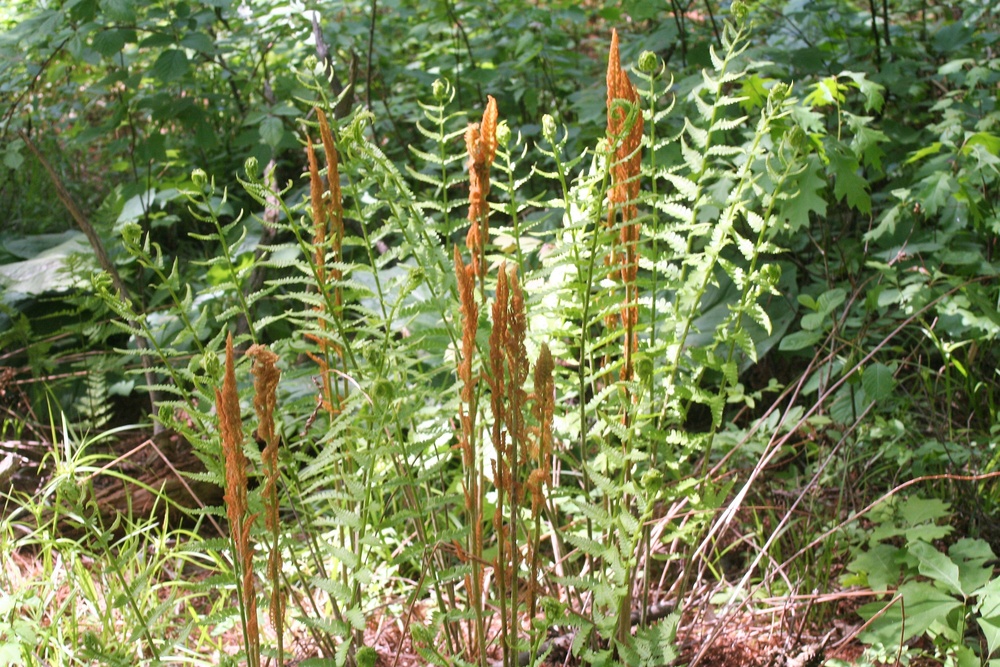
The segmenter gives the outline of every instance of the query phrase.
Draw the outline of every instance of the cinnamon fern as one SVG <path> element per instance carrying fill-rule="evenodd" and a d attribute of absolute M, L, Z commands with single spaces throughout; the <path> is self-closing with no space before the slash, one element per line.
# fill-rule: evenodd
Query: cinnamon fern
<path fill-rule="evenodd" d="M 220 195 L 206 177 L 191 198 L 218 252 L 204 267 L 219 277 L 216 289 L 197 295 L 185 291 L 150 240 L 132 233 L 129 249 L 161 277 L 176 336 L 167 337 L 149 317 L 128 329 L 153 341 L 165 393 L 159 418 L 188 435 L 205 461 L 204 479 L 247 491 L 236 470 L 261 478 L 260 489 L 227 498 L 235 545 L 234 585 L 254 608 L 252 569 L 268 572 L 272 630 L 297 623 L 336 664 L 371 665 L 365 630 L 388 604 L 425 661 L 437 664 L 535 664 L 553 648 L 545 636 L 550 625 L 574 632 L 570 651 L 594 664 L 662 664 L 671 659 L 678 614 L 667 616 L 653 592 L 676 602 L 707 561 L 706 532 L 729 489 L 709 475 L 729 406 L 746 401 L 740 375 L 761 356 L 775 330 L 774 302 L 781 277 L 781 203 L 797 196 L 795 180 L 812 149 L 793 111 L 799 103 L 788 86 L 775 80 L 760 100 L 739 92 L 759 66 L 747 56 L 747 18 L 738 2 L 711 55 L 712 67 L 678 87 L 653 53 L 643 53 L 636 66 L 621 59 L 617 32 L 608 36 L 604 137 L 571 155 L 570 131 L 551 115 L 540 119 L 540 136 L 528 140 L 499 117 L 505 100 L 486 96 L 482 110 L 456 111 L 449 82 L 436 81 L 417 128 L 425 143 L 409 147 L 412 162 L 403 169 L 388 158 L 369 130 L 374 117 L 367 109 L 336 118 L 325 80 L 303 77 L 313 110 L 301 123 L 303 175 L 278 188 L 250 160 L 240 183 L 269 215 L 220 223 Z M 254 345 L 262 455 L 250 447 L 242 465 L 240 404 L 232 350 Z M 274 231 L 253 263 L 241 255 L 250 228 L 265 224 Z M 272 554 L 265 568 L 247 559 L 254 534 L 266 535 Z M 218 356 L 239 315 L 253 325 Z M 212 433 L 224 423 L 225 469 Z M 247 290 L 252 270 L 267 272 L 262 288 Z M 214 416 L 211 409 L 223 376 L 225 389 Z M 288 365 L 278 379 L 275 358 Z"/>

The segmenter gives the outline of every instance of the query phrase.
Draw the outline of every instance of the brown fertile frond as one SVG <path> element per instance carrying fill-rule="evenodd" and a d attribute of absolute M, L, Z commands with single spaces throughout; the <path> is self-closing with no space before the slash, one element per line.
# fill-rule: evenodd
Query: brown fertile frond
<path fill-rule="evenodd" d="M 609 112 L 620 88 L 619 80 L 621 75 L 619 44 L 617 30 L 613 29 L 609 53 L 606 76 L 607 98 L 607 105 Z M 608 133 L 613 136 L 613 120 L 609 114 L 608 123 Z"/>
<path fill-rule="evenodd" d="M 527 326 L 524 295 L 519 283 L 516 267 L 508 272 L 509 303 L 507 336 L 505 342 L 507 361 L 510 377 L 510 384 L 508 388 L 508 402 L 510 406 L 508 417 L 508 428 L 518 443 L 526 444 L 526 431 L 527 395 L 524 388 L 529 372 L 529 366 L 525 343 Z M 519 449 L 523 454 L 525 450 L 523 446 Z"/>
<path fill-rule="evenodd" d="M 216 391 L 216 403 L 225 467 L 226 485 L 224 499 L 237 561 L 242 575 L 242 598 L 246 612 L 246 640 L 248 644 L 248 655 L 259 655 L 259 637 L 253 576 L 253 548 L 250 542 L 250 529 L 256 517 L 248 515 L 246 461 L 242 448 L 243 436 L 238 393 L 235 375 L 232 334 L 227 337 L 225 368 L 222 389 Z"/>
<path fill-rule="evenodd" d="M 485 159 L 480 128 L 480 123 L 472 123 L 468 125 L 464 136 L 467 152 L 470 159 L 468 165 L 470 169 L 470 176 L 477 176 L 474 172 L 476 166 L 485 164 Z M 470 203 L 474 203 L 470 198 Z"/>
<path fill-rule="evenodd" d="M 503 424 L 507 422 L 507 407 L 504 400 L 507 394 L 505 377 L 506 347 L 508 326 L 509 298 L 508 274 L 505 262 L 499 269 L 495 298 L 492 308 L 492 327 L 489 339 L 489 375 L 488 382 L 490 387 L 491 405 L 493 421 L 492 435 L 494 447 L 497 453 L 493 472 L 494 484 L 500 492 L 510 490 L 509 449 L 507 442 L 507 434 L 503 429 Z"/>
<path fill-rule="evenodd" d="M 491 166 L 494 161 L 498 145 L 496 135 L 498 120 L 498 113 L 496 101 L 492 96 L 488 95 L 488 100 L 486 108 L 483 115 L 481 126 L 481 134 L 486 161 L 488 166 Z"/>
<path fill-rule="evenodd" d="M 620 139 L 615 151 L 615 162 L 612 172 L 614 185 L 610 198 L 613 203 L 626 205 L 627 211 L 623 219 L 628 220 L 635 216 L 634 202 L 638 194 L 639 188 L 638 178 L 641 164 L 641 155 L 639 149 L 643 133 L 643 119 L 641 113 L 637 113 L 634 123 L 628 129 L 628 134 Z M 614 30 L 609 55 L 607 78 L 608 135 L 611 141 L 617 141 L 626 128 L 627 112 L 619 105 L 615 105 L 615 100 L 623 100 L 638 106 L 639 100 L 637 90 L 620 64 L 617 30 Z"/>
<path fill-rule="evenodd" d="M 469 534 L 468 551 L 472 561 L 471 571 L 466 575 L 466 585 L 469 591 L 471 604 L 478 620 L 472 627 L 475 634 L 475 640 L 470 646 L 483 647 L 485 641 L 482 622 L 484 598 L 483 594 L 485 570 L 482 565 L 483 549 L 483 538 L 481 465 L 476 456 L 474 443 L 476 411 L 475 378 L 472 371 L 472 362 L 476 349 L 476 337 L 479 313 L 475 297 L 475 278 L 472 265 L 464 265 L 458 245 L 453 248 L 454 270 L 457 278 L 462 322 L 462 340 L 457 373 L 462 384 L 459 412 L 461 430 L 459 441 L 463 463 L 463 488 L 466 512 L 472 528 Z"/>
<path fill-rule="evenodd" d="M 310 191 L 311 207 L 314 225 L 314 236 L 313 241 L 315 256 L 314 260 L 316 268 L 318 280 L 321 284 L 325 282 L 325 248 L 327 224 L 326 209 L 323 202 L 323 186 L 319 171 L 318 163 L 311 138 L 307 134 L 306 141 L 310 180 Z"/>
<path fill-rule="evenodd" d="M 329 221 L 331 226 L 333 253 L 337 261 L 341 261 L 342 245 L 344 231 L 342 195 L 339 172 L 339 158 L 330 127 L 325 114 L 322 109 L 315 107 L 319 123 L 321 138 L 326 156 L 327 164 L 327 182 L 330 195 L 327 208 Z M 335 280 L 339 280 L 342 276 L 342 272 L 335 268 L 332 273 Z M 336 305 L 341 305 L 341 294 L 338 287 L 336 294 Z"/>
<path fill-rule="evenodd" d="M 247 496 L 246 469 L 247 461 L 242 449 L 243 439 L 242 425 L 234 367 L 232 339 L 231 333 L 227 338 L 225 368 L 222 389 L 216 391 L 216 408 L 218 416 L 226 474 L 226 486 L 224 498 L 230 523 L 236 540 L 242 519 L 248 511 Z"/>
<path fill-rule="evenodd" d="M 283 601 L 280 594 L 281 552 L 278 542 L 279 521 L 277 484 L 279 476 L 278 461 L 279 439 L 275 431 L 276 391 L 280 373 L 276 365 L 279 357 L 264 345 L 256 344 L 249 348 L 246 354 L 254 359 L 251 371 L 255 377 L 254 386 L 255 390 L 254 405 L 258 420 L 257 436 L 266 443 L 261 456 L 265 480 L 264 488 L 265 518 L 266 527 L 272 534 L 273 541 L 268 558 L 268 578 L 272 584 L 269 614 L 272 625 L 280 634 L 283 620 Z"/>
<path fill-rule="evenodd" d="M 508 284 L 510 295 L 508 320 L 509 324 L 506 343 L 510 361 L 509 365 L 512 379 L 516 387 L 521 387 L 527 378 L 529 366 L 525 346 L 525 340 L 527 327 L 524 295 L 519 283 L 516 268 L 508 274 Z"/>
<path fill-rule="evenodd" d="M 278 453 L 279 439 L 275 431 L 276 389 L 281 374 L 275 363 L 280 357 L 263 345 L 255 344 L 246 353 L 255 360 L 251 370 L 255 378 L 254 386 L 255 390 L 254 406 L 258 421 L 257 436 L 266 444 L 261 456 L 265 479 L 264 498 L 269 508 L 265 516 L 268 529 L 273 529 L 277 524 L 277 505 Z M 274 501 L 272 508 L 270 500 Z"/>
<path fill-rule="evenodd" d="M 341 194 L 339 174 L 339 159 L 331 130 L 325 112 L 317 106 L 316 111 L 320 129 L 321 139 L 326 155 L 328 170 L 327 178 L 331 199 L 331 206 L 335 209 L 335 215 L 342 211 L 337 211 L 341 206 Z"/>
<path fill-rule="evenodd" d="M 489 339 L 490 385 L 491 392 L 498 397 L 504 396 L 504 373 L 505 347 L 507 339 L 508 321 L 509 287 L 506 263 L 502 263 L 498 276 L 495 297 L 491 308 L 492 322 L 492 327 Z M 495 420 L 501 421 L 504 415 L 494 413 Z"/>
<path fill-rule="evenodd" d="M 538 447 L 535 456 L 539 462 L 548 458 L 551 452 L 552 444 L 552 427 L 555 401 L 553 373 L 554 369 L 554 361 L 547 343 L 542 343 L 536 362 L 533 377 L 533 395 L 534 401 L 532 411 L 534 417 L 538 425 Z"/>
<path fill-rule="evenodd" d="M 256 656 L 250 659 L 250 665 L 259 665 L 260 643 L 256 596 L 252 563 L 253 551 L 250 541 L 250 533 L 253 521 L 257 517 L 248 517 L 242 527 L 241 534 L 241 542 L 247 550 L 243 556 L 242 571 L 242 587 L 244 604 L 246 611 L 246 631 L 248 647 L 248 655 Z"/>
<path fill-rule="evenodd" d="M 480 226 L 480 219 L 483 214 L 483 203 L 485 199 L 480 166 L 483 162 L 479 125 L 473 124 L 468 127 L 465 133 L 465 140 L 468 153 L 470 157 L 469 166 L 469 205 L 468 218 L 470 225 L 466 238 L 466 245 L 472 255 L 472 265 L 476 267 L 483 244 Z"/>
<path fill-rule="evenodd" d="M 552 430 L 555 400 L 553 375 L 554 362 L 547 344 L 543 343 L 534 369 L 533 382 L 534 386 L 532 412 L 536 422 L 535 433 L 536 437 L 532 451 L 536 467 L 530 474 L 526 486 L 532 498 L 532 512 L 536 517 L 544 501 L 542 486 L 550 484 L 551 472 Z"/>
<path fill-rule="evenodd" d="M 475 351 L 475 338 L 478 325 L 478 306 L 475 300 L 474 291 L 475 283 L 471 265 L 465 266 L 457 245 L 454 248 L 454 266 L 459 288 L 460 310 L 462 317 L 462 340 L 457 372 L 462 384 L 459 414 L 462 431 L 460 442 L 464 464 L 469 470 L 474 467 L 474 453 L 472 445 L 474 434 L 475 407 L 473 403 L 475 396 L 474 390 L 476 382 L 472 372 L 472 362 Z M 465 404 L 469 406 L 466 413 Z"/>
<path fill-rule="evenodd" d="M 485 245 L 489 238 L 488 217 L 489 210 L 487 200 L 490 188 L 489 172 L 497 150 L 496 132 L 498 113 L 495 99 L 488 95 L 488 102 L 480 124 L 470 124 L 465 133 L 465 143 L 470 160 L 468 164 L 470 181 L 469 186 L 469 207 L 468 218 L 470 225 L 466 239 L 466 244 L 472 254 L 474 271 L 477 276 L 482 276 L 482 257 Z"/>
<path fill-rule="evenodd" d="M 458 281 L 460 305 L 460 310 L 462 317 L 462 341 L 461 358 L 458 368 L 458 375 L 463 384 L 461 395 L 463 402 L 471 403 L 473 396 L 473 391 L 476 384 L 472 374 L 472 359 L 475 353 L 475 340 L 479 313 L 474 294 L 475 283 L 471 265 L 467 266 L 463 262 L 458 246 L 454 246 L 454 253 L 455 274 Z"/>
<path fill-rule="evenodd" d="M 321 178 L 319 166 L 311 138 L 307 136 L 307 153 L 309 164 L 311 205 L 314 224 L 314 260 L 318 290 L 324 297 L 329 294 L 327 284 L 327 239 L 332 234 L 331 250 L 335 261 L 341 261 L 344 230 L 342 196 L 340 184 L 338 155 L 331 130 L 325 114 L 321 108 L 315 107 L 319 123 L 321 139 L 327 162 L 327 181 L 325 186 Z M 320 349 L 320 354 L 306 353 L 320 367 L 322 382 L 321 406 L 332 415 L 338 412 L 336 405 L 340 401 L 330 376 L 330 356 L 335 353 L 343 361 L 345 352 L 326 337 L 307 333 L 306 338 L 316 343 Z M 333 290 L 332 304 L 334 309 L 331 315 L 339 317 L 342 304 L 342 290 L 337 285 Z M 335 267 L 330 273 L 332 280 L 339 280 L 343 273 Z M 327 320 L 319 316 L 318 324 L 321 331 L 327 331 Z M 323 305 L 315 307 L 316 311 L 322 312 L 327 310 Z M 328 188 L 329 198 L 324 197 Z"/>
<path fill-rule="evenodd" d="M 639 102 L 637 90 L 621 66 L 616 29 L 612 34 L 607 73 L 607 85 L 608 139 L 616 145 L 612 170 L 612 189 L 609 195 L 611 206 L 608 219 L 609 226 L 613 225 L 616 204 L 622 212 L 619 241 L 624 250 L 613 254 L 615 262 L 621 265 L 620 274 L 626 289 L 626 293 L 620 316 L 621 322 L 625 330 L 625 363 L 620 374 L 623 380 L 631 380 L 633 375 L 633 358 L 637 343 L 636 327 L 638 316 L 636 283 L 638 263 L 639 224 L 629 224 L 637 215 L 636 201 L 640 190 L 641 153 L 640 149 L 643 133 L 643 120 L 641 112 L 636 113 L 634 123 L 626 129 L 628 114 L 616 100 L 624 100 L 636 106 Z M 607 324 L 613 327 L 613 320 L 609 319 Z"/>
<path fill-rule="evenodd" d="M 528 413 L 527 396 L 524 386 L 529 374 L 529 366 L 525 343 L 527 328 L 524 298 L 515 267 L 508 274 L 509 303 L 508 310 L 508 324 L 505 342 L 506 361 L 509 372 L 509 383 L 507 387 L 507 402 L 508 406 L 506 421 L 511 441 L 509 456 L 509 465 L 517 471 L 524 470 L 527 462 L 528 447 L 527 426 L 526 418 Z M 522 473 L 511 474 L 511 493 L 519 503 L 523 498 L 524 488 L 521 483 Z"/>
<path fill-rule="evenodd" d="M 265 345 L 255 344 L 250 347 L 246 353 L 255 360 L 251 370 L 256 379 L 254 384 L 255 392 L 254 405 L 258 420 L 258 436 L 268 447 L 274 440 L 276 443 L 274 416 L 276 405 L 276 389 L 280 376 L 280 372 L 277 368 L 276 363 L 280 358 Z"/>

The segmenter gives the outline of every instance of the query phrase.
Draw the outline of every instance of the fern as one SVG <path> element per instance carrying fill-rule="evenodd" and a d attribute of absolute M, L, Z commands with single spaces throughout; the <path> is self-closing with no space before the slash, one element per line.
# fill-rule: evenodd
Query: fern
<path fill-rule="evenodd" d="M 609 69 L 618 91 L 609 101 L 609 132 L 597 145 L 572 157 L 566 155 L 569 132 L 543 117 L 541 143 L 533 154 L 521 136 L 499 123 L 489 207 L 492 235 L 483 241 L 488 265 L 476 276 L 478 320 L 462 323 L 452 247 L 462 238 L 463 113 L 450 110 L 454 94 L 449 82 L 436 82 L 417 128 L 425 143 L 409 148 L 413 163 L 400 170 L 369 137 L 370 113 L 361 110 L 324 129 L 325 114 L 302 124 L 306 141 L 319 130 L 327 168 L 311 165 L 309 197 L 292 184 L 277 192 L 248 160 L 243 188 L 266 209 L 277 238 L 251 261 L 240 260 L 248 228 L 241 218 L 222 224 L 208 204 L 209 184 L 193 200 L 219 254 L 204 264 L 215 284 L 183 285 L 154 242 L 131 232 L 129 249 L 158 280 L 160 302 L 170 304 L 171 319 L 127 318 L 128 306 L 114 304 L 127 332 L 153 342 L 165 395 L 160 416 L 190 437 L 207 465 L 204 477 L 221 483 L 216 418 L 209 409 L 219 379 L 222 330 L 241 316 L 251 322 L 247 343 L 287 330 L 272 346 L 289 367 L 282 377 L 285 503 L 294 510 L 302 540 L 290 546 L 299 614 L 328 655 L 341 664 L 357 664 L 366 618 L 381 603 L 384 567 L 418 583 L 405 597 L 411 609 L 426 595 L 435 613 L 412 631 L 425 660 L 485 664 L 487 628 L 497 621 L 505 663 L 537 659 L 544 641 L 541 619 L 522 632 L 521 618 L 563 604 L 573 609 L 574 653 L 594 664 L 666 664 L 678 617 L 646 625 L 656 543 L 651 529 L 660 507 L 671 506 L 667 529 L 682 550 L 693 544 L 730 489 L 706 475 L 727 406 L 745 399 L 739 373 L 755 361 L 773 326 L 768 302 L 779 282 L 780 212 L 796 191 L 811 149 L 789 115 L 796 102 L 787 86 L 775 84 L 759 109 L 746 110 L 735 90 L 759 67 L 748 59 L 745 16 L 723 29 L 711 70 L 677 88 L 652 53 L 640 56 L 637 93 L 624 70 Z M 524 338 L 496 346 L 502 281 L 498 266 L 516 264 L 517 283 L 524 288 Z M 526 407 L 536 400 L 523 372 L 545 347 L 555 358 L 552 414 L 543 418 Z M 538 503 L 538 475 L 525 457 L 538 450 L 546 420 L 554 458 L 563 471 Z M 320 231 L 324 206 L 334 206 L 344 225 L 337 239 Z M 318 109 L 330 108 L 323 82 L 305 82 Z M 270 272 L 262 288 L 245 295 L 248 273 L 258 269 Z M 454 370 L 469 349 L 470 399 Z M 674 523 L 682 506 L 697 512 L 684 526 Z M 256 313 L 270 299 L 282 312 Z M 547 550 L 538 548 L 546 526 L 552 537 Z M 473 583 L 489 569 L 493 587 Z M 643 627 L 633 632 L 633 610 Z"/>

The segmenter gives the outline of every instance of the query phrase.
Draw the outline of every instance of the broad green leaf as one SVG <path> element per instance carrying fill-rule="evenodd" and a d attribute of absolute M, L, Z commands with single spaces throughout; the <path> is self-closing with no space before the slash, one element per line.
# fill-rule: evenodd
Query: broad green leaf
<path fill-rule="evenodd" d="M 989 582 L 993 576 L 993 568 L 986 564 L 996 558 L 988 543 L 980 539 L 961 538 L 949 548 L 948 552 L 954 562 L 958 565 L 960 579 L 963 591 L 977 591 Z"/>
<path fill-rule="evenodd" d="M 767 85 L 774 82 L 769 78 L 765 79 L 755 74 L 744 77 L 741 83 L 741 96 L 742 100 L 740 104 L 744 111 L 749 114 L 755 110 L 763 107 L 768 95 Z"/>
<path fill-rule="evenodd" d="M 103 56 L 109 57 L 120 52 L 126 43 L 135 40 L 136 34 L 134 30 L 116 29 L 110 30 L 97 31 L 94 35 L 92 42 L 93 48 Z"/>
<path fill-rule="evenodd" d="M 831 171 L 834 177 L 834 194 L 838 200 L 846 199 L 848 205 L 863 213 L 871 213 L 871 200 L 868 190 L 868 182 L 857 173 L 861 169 L 857 159 L 841 150 L 829 152 Z"/>
<path fill-rule="evenodd" d="M 963 58 L 961 59 L 954 59 L 947 62 L 938 68 L 938 75 L 946 76 L 960 72 L 967 66 L 975 65 L 975 60 L 968 58 Z"/>
<path fill-rule="evenodd" d="M 845 302 L 847 295 L 846 290 L 842 288 L 833 288 L 822 293 L 817 301 L 818 312 L 825 315 L 832 313 L 835 309 Z"/>
<path fill-rule="evenodd" d="M 146 216 L 153 207 L 157 192 L 155 189 L 151 189 L 146 192 L 141 194 L 137 194 L 128 199 L 122 206 L 121 210 L 115 224 L 115 230 L 120 231 L 122 224 L 127 222 L 136 221 Z"/>
<path fill-rule="evenodd" d="M 864 619 L 870 619 L 888 606 L 885 612 L 871 623 L 868 630 L 860 634 L 858 638 L 867 643 L 881 642 L 886 647 L 898 647 L 900 643 L 923 634 L 933 623 L 941 621 L 952 611 L 962 606 L 961 602 L 927 582 L 909 582 L 899 588 L 898 595 L 901 599 L 895 599 L 888 605 L 883 602 L 871 603 L 860 608 L 859 613 Z"/>
<path fill-rule="evenodd" d="M 977 623 L 982 631 L 987 643 L 989 653 L 990 657 L 997 653 L 1000 643 L 1000 615 L 988 617 L 980 617 L 976 619 Z M 990 660 L 990 666 L 995 664 L 1000 665 L 1000 660 Z"/>
<path fill-rule="evenodd" d="M 808 313 L 802 317 L 801 323 L 803 330 L 821 332 L 825 318 L 825 314 L 821 313 Z"/>
<path fill-rule="evenodd" d="M 0 645 L 0 666 L 8 666 L 23 665 L 22 658 L 22 645 L 5 639 Z M 26 645 L 24 648 L 27 649 Z"/>
<path fill-rule="evenodd" d="M 901 571 L 901 566 L 897 559 L 900 549 L 891 545 L 878 543 L 874 545 L 868 550 L 855 557 L 847 566 L 848 571 L 866 574 L 868 587 L 875 592 L 885 592 L 898 583 Z"/>
<path fill-rule="evenodd" d="M 964 645 L 960 645 L 955 648 L 955 655 L 957 659 L 957 667 L 981 667 L 982 663 L 976 653 L 970 646 Z"/>
<path fill-rule="evenodd" d="M 195 32 L 185 35 L 181 42 L 181 46 L 203 53 L 210 54 L 215 51 L 215 44 L 210 36 L 202 32 Z"/>
<path fill-rule="evenodd" d="M 957 187 L 953 177 L 947 171 L 937 171 L 922 181 L 924 187 L 917 192 L 916 198 L 928 215 L 934 215 L 950 200 Z"/>
<path fill-rule="evenodd" d="M 982 146 L 990 153 L 995 156 L 1000 156 L 1000 137 L 986 132 L 978 132 L 969 137 L 965 142 L 962 152 L 967 155 L 970 153 L 972 148 L 978 145 Z"/>
<path fill-rule="evenodd" d="M 819 158 L 812 154 L 807 159 L 806 168 L 789 179 L 784 188 L 790 192 L 789 198 L 779 202 L 778 217 L 788 224 L 788 232 L 794 234 L 808 227 L 810 220 L 810 213 L 814 212 L 819 216 L 825 216 L 827 211 L 827 203 L 823 195 L 827 185 L 821 174 L 821 164 Z"/>
<path fill-rule="evenodd" d="M 890 367 L 880 363 L 874 363 L 865 368 L 862 377 L 862 384 L 868 397 L 876 401 L 884 400 L 890 397 L 895 387 L 895 380 L 893 376 L 893 371 Z"/>
<path fill-rule="evenodd" d="M 809 348 L 818 343 L 823 337 L 823 333 L 818 331 L 798 331 L 790 334 L 784 337 L 779 344 L 779 349 L 783 351 L 795 351 Z"/>
<path fill-rule="evenodd" d="M 865 125 L 853 126 L 854 137 L 851 144 L 853 150 L 866 167 L 872 168 L 878 173 L 883 173 L 882 159 L 885 155 L 885 151 L 881 148 L 880 144 L 889 142 L 888 137 L 882 132 Z"/>
<path fill-rule="evenodd" d="M 260 136 L 263 142 L 273 148 L 277 147 L 281 140 L 284 132 L 283 123 L 279 118 L 273 116 L 269 116 L 261 122 L 259 130 Z"/>
<path fill-rule="evenodd" d="M 89 258 L 94 255 L 82 232 L 67 232 L 63 234 L 38 235 L 24 239 L 23 247 L 39 248 L 30 258 L 22 261 L 0 265 L 0 286 L 11 292 L 30 295 L 62 291 L 77 285 L 81 281 L 66 270 L 69 254 L 79 254 Z M 13 254 L 20 247 L 14 242 L 9 242 L 6 249 Z"/>
<path fill-rule="evenodd" d="M 135 3 L 131 0 L 101 0 L 100 5 L 103 10 L 109 19 L 115 22 L 124 23 L 130 23 L 136 21 Z"/>
<path fill-rule="evenodd" d="M 881 112 L 884 103 L 883 86 L 867 79 L 865 74 L 861 72 L 856 72 L 844 71 L 840 76 L 849 78 L 853 81 L 855 85 L 865 98 L 865 107 L 866 111 L 872 111 Z"/>
<path fill-rule="evenodd" d="M 899 503 L 897 510 L 900 516 L 912 527 L 922 523 L 934 521 L 948 517 L 950 513 L 950 504 L 936 498 L 927 499 L 916 496 L 912 496 Z"/>
<path fill-rule="evenodd" d="M 865 392 L 853 384 L 849 383 L 840 387 L 835 394 L 832 402 L 829 407 L 829 416 L 835 423 L 847 425 L 855 423 L 863 412 L 869 401 Z"/>
<path fill-rule="evenodd" d="M 823 330 L 830 314 L 846 300 L 846 291 L 841 288 L 834 288 L 823 293 L 815 303 L 816 312 L 804 315 L 801 322 L 804 330 Z"/>
<path fill-rule="evenodd" d="M 808 294 L 800 293 L 796 298 L 797 302 L 810 310 L 817 311 L 819 308 L 818 302 L 812 297 Z"/>
<path fill-rule="evenodd" d="M 646 0 L 624 0 L 622 7 L 623 11 L 627 13 L 632 20 L 637 21 L 642 21 L 656 18 L 661 10 L 659 6 L 655 3 L 650 3 Z"/>
<path fill-rule="evenodd" d="M 935 33 L 933 37 L 933 45 L 936 50 L 941 53 L 949 53 L 957 51 L 965 47 L 972 38 L 973 32 L 973 28 L 962 21 L 954 21 L 956 22 L 946 24 Z"/>
<path fill-rule="evenodd" d="M 894 234 L 897 221 L 903 209 L 902 205 L 897 205 L 888 209 L 884 214 L 876 227 L 865 233 L 862 238 L 866 241 L 871 241 L 876 240 L 887 234 Z"/>
<path fill-rule="evenodd" d="M 170 49 L 161 53 L 152 67 L 150 72 L 154 78 L 166 83 L 182 78 L 187 73 L 189 66 L 187 55 L 183 51 L 175 49 Z"/>
<path fill-rule="evenodd" d="M 942 147 L 941 142 L 934 142 L 914 152 L 904 163 L 908 165 L 918 161 L 930 155 L 934 155 L 941 151 Z"/>
<path fill-rule="evenodd" d="M 953 531 L 953 527 L 949 525 L 939 525 L 932 523 L 928 523 L 905 529 L 903 532 L 908 541 L 922 541 L 930 543 L 936 540 L 942 539 L 948 535 Z"/>
<path fill-rule="evenodd" d="M 955 561 L 984 562 L 995 559 L 995 555 L 992 549 L 988 543 L 981 539 L 967 538 L 962 538 L 955 542 L 949 549 L 949 553 Z"/>
<path fill-rule="evenodd" d="M 995 578 L 984 587 L 976 592 L 977 597 L 976 610 L 979 615 L 977 622 L 982 630 L 987 642 L 988 649 L 991 656 L 1000 648 L 1000 578 Z"/>
<path fill-rule="evenodd" d="M 153 32 L 139 42 L 139 47 L 151 49 L 167 46 L 175 46 L 177 42 L 173 35 L 165 32 Z"/>
<path fill-rule="evenodd" d="M 3 161 L 4 165 L 10 169 L 15 170 L 19 168 L 24 163 L 24 157 L 20 151 L 24 146 L 24 142 L 19 138 L 12 141 L 8 141 L 4 153 Z"/>
<path fill-rule="evenodd" d="M 920 573 L 946 588 L 950 592 L 958 595 L 967 596 L 968 592 L 962 590 L 958 566 L 945 554 L 939 551 L 926 542 L 918 541 L 909 543 L 906 549 L 919 560 L 918 568 Z"/>
<path fill-rule="evenodd" d="M 839 83 L 836 77 L 831 76 L 823 79 L 811 86 L 811 92 L 805 97 L 805 103 L 814 107 L 833 105 L 837 106 L 845 101 L 844 92 L 847 88 Z"/>

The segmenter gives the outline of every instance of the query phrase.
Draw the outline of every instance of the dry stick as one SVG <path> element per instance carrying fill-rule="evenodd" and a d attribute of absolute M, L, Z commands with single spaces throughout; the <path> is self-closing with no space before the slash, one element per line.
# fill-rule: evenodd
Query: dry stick
<path fill-rule="evenodd" d="M 110 260 L 99 236 L 89 221 L 77 205 L 57 174 L 23 129 L 19 135 L 39 161 L 47 173 L 55 188 L 57 196 L 82 230 L 95 253 L 101 268 L 109 275 L 122 303 L 138 316 L 139 313 L 126 285 L 114 265 Z M 153 363 L 148 354 L 148 344 L 145 338 L 136 335 L 136 346 L 141 350 L 140 357 L 148 390 L 151 413 L 155 413 L 158 399 L 154 386 Z M 153 426 L 154 435 L 163 431 L 164 426 L 154 419 Z M 139 323 L 138 317 L 129 318 L 129 324 L 134 327 L 138 327 Z"/>
<path fill-rule="evenodd" d="M 884 41 L 887 49 L 891 49 L 892 46 L 890 38 L 890 25 L 888 11 L 888 0 L 882 0 L 882 11 L 883 25 Z M 889 59 L 892 60 L 892 54 L 890 51 L 889 55 Z"/>
<path fill-rule="evenodd" d="M 687 66 L 687 36 L 684 19 L 684 9 L 680 7 L 678 0 L 670 0 L 673 11 L 674 19 L 678 30 L 679 40 L 681 51 L 682 65 Z"/>
<path fill-rule="evenodd" d="M 713 33 L 716 39 L 716 45 L 720 48 L 722 48 L 722 42 L 721 38 L 712 8 L 710 0 L 705 0 L 705 5 L 711 24 Z"/>
<path fill-rule="evenodd" d="M 337 120 L 346 117 L 351 108 L 351 103 L 353 99 L 353 90 L 356 80 L 358 63 L 356 55 L 351 50 L 351 59 L 349 79 L 348 83 L 344 85 L 334 69 L 328 46 L 325 41 L 318 18 L 318 12 L 313 11 L 311 15 L 312 32 L 316 47 L 317 57 L 324 66 L 324 75 L 328 82 L 335 97 L 339 98 L 333 110 L 333 115 Z M 351 89 L 345 94 L 345 89 Z"/>
<path fill-rule="evenodd" d="M 882 60 L 880 42 L 880 37 L 877 25 L 877 11 L 875 3 L 875 0 L 869 0 L 869 4 L 871 20 L 871 30 L 874 47 L 875 59 L 877 69 L 881 72 L 882 66 Z"/>
<path fill-rule="evenodd" d="M 473 50 L 467 33 L 461 21 L 456 13 L 451 0 L 444 0 L 444 6 L 447 13 L 456 28 L 461 39 L 464 43 L 469 59 L 470 67 L 473 72 L 478 69 Z M 482 86 L 477 82 L 475 84 L 478 96 L 481 100 L 483 97 Z M 457 73 L 461 71 L 461 67 L 456 68 L 456 79 L 458 79 Z M 456 52 L 456 64 L 461 65 Z M 459 91 L 459 102 L 461 106 L 461 94 Z M 456 82 L 456 90 L 459 86 Z"/>
<path fill-rule="evenodd" d="M 73 34 L 60 42 L 52 51 L 40 65 L 37 72 L 32 78 L 31 82 L 26 86 L 21 91 L 0 120 L 0 125 L 4 128 L 0 136 L 0 141 L 6 138 L 7 132 L 11 125 L 11 121 L 25 97 L 34 90 L 36 84 L 46 72 L 51 62 L 61 53 L 64 46 L 72 39 Z"/>
<path fill-rule="evenodd" d="M 192 488 L 185 477 L 177 469 L 152 438 L 147 438 L 146 440 L 129 451 L 121 455 L 84 479 L 91 480 L 99 474 L 108 471 L 148 446 L 152 447 L 153 449 L 200 509 L 204 510 L 206 506 L 200 497 Z M 211 514 L 207 514 L 208 520 L 216 530 L 221 537 L 225 537 L 226 533 Z"/>

